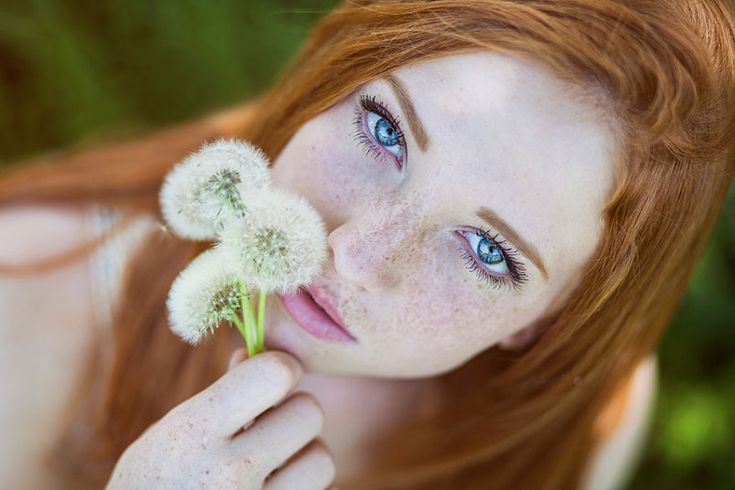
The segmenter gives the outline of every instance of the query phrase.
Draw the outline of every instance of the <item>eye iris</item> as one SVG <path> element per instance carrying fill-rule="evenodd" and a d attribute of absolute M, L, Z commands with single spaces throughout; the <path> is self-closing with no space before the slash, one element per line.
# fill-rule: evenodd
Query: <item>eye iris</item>
<path fill-rule="evenodd" d="M 392 146 L 398 143 L 398 136 L 395 130 L 390 123 L 385 118 L 381 118 L 377 123 L 375 129 L 375 135 L 379 142 L 383 145 L 388 146 Z"/>
<path fill-rule="evenodd" d="M 502 262 L 504 259 L 503 255 L 498 246 L 494 244 L 487 240 L 487 238 L 482 238 L 478 245 L 478 256 L 484 261 L 490 264 L 496 264 Z"/>

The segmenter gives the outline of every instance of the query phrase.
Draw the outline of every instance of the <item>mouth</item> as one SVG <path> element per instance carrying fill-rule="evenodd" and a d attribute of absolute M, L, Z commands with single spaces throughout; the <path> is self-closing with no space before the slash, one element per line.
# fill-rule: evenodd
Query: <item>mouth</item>
<path fill-rule="evenodd" d="M 355 338 L 344 327 L 334 307 L 316 288 L 310 287 L 306 288 L 300 287 L 296 293 L 284 295 L 279 294 L 282 304 L 297 325 L 315 337 L 325 340 L 344 342 L 356 342 Z"/>

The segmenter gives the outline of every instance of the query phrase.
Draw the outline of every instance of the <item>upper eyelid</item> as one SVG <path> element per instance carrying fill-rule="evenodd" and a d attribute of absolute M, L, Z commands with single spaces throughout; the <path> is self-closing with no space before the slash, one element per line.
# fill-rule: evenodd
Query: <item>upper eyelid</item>
<path fill-rule="evenodd" d="M 523 260 L 516 258 L 522 254 L 501 234 L 490 229 L 484 230 L 477 228 L 474 230 L 487 231 L 490 238 L 501 250 L 509 270 L 508 275 L 513 281 L 514 289 L 520 288 L 523 283 L 527 282 L 529 278 L 526 265 Z M 486 267 L 484 263 L 477 256 L 477 260 Z M 473 255 L 476 255 L 473 250 Z"/>
<path fill-rule="evenodd" d="M 402 120 L 400 114 L 396 114 L 380 96 L 365 91 L 358 93 L 358 104 L 363 110 L 376 113 L 382 117 L 386 117 L 391 124 L 395 126 L 399 137 L 399 141 L 402 147 L 406 148 L 407 144 L 404 131 L 401 125 Z M 365 107 L 365 100 L 372 100 L 380 110 L 385 112 L 385 114 L 381 114 L 381 112 Z"/>
<path fill-rule="evenodd" d="M 506 255 L 504 249 L 501 253 L 508 269 L 506 273 L 500 273 L 489 268 L 488 264 L 485 264 L 477 254 L 476 250 L 462 232 L 463 231 L 468 234 L 474 235 L 476 231 L 472 230 L 461 229 L 455 231 L 461 240 L 460 251 L 473 263 L 473 267 L 480 270 L 483 276 L 490 276 L 493 281 L 501 282 L 510 281 L 511 284 L 515 284 L 515 277 L 513 273 L 513 266 L 509 263 L 510 261 Z"/>
<path fill-rule="evenodd" d="M 392 159 L 400 171 L 404 171 L 407 164 L 408 150 L 403 130 L 400 125 L 400 118 L 394 115 L 385 102 L 377 95 L 363 91 L 357 94 L 358 99 L 355 107 L 357 119 L 355 121 L 357 131 L 360 133 L 360 138 L 365 138 L 368 145 L 373 148 L 374 156 L 385 162 L 386 157 Z M 387 148 L 393 148 L 379 142 L 367 122 L 367 113 L 372 113 L 387 120 L 394 128 L 398 137 L 398 144 L 401 154 L 397 155 Z"/>
<path fill-rule="evenodd" d="M 488 239 L 500 248 L 504 258 L 508 264 L 509 269 L 515 268 L 519 268 L 523 265 L 521 262 L 514 258 L 518 253 L 512 245 L 499 233 L 495 232 L 490 229 L 486 230 L 479 228 L 474 228 L 471 230 L 463 230 L 473 234 L 481 238 L 485 238 L 484 231 L 488 238 Z M 473 249 L 473 254 L 475 254 Z"/>

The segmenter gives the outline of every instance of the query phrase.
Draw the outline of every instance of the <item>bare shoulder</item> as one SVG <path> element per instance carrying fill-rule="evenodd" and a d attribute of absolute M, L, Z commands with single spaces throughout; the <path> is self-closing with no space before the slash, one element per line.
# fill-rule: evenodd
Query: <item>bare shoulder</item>
<path fill-rule="evenodd" d="M 43 273 L 21 276 L 0 274 L 0 389 L 4 400 L 0 407 L 0 432 L 4 433 L 0 447 L 0 479 L 11 488 L 44 487 L 46 483 L 37 466 L 41 451 L 51 442 L 59 426 L 65 402 L 79 376 L 94 329 L 91 315 L 88 261 L 78 260 L 66 265 Z M 0 265 L 16 265 L 54 256 L 84 242 L 89 237 L 85 212 L 38 206 L 20 206 L 0 209 Z"/>
<path fill-rule="evenodd" d="M 83 239 L 87 223 L 87 216 L 84 211 L 43 205 L 23 205 L 19 206 L 0 208 L 0 231 L 2 238 L 0 242 L 0 264 L 16 264 L 35 260 L 61 252 L 79 243 Z"/>
<path fill-rule="evenodd" d="M 629 395 L 626 399 L 621 417 L 610 434 L 597 449 L 582 486 L 583 490 L 617 490 L 627 484 L 634 473 L 649 433 L 657 392 L 658 370 L 656 353 L 652 353 L 638 365 L 634 372 L 631 382 Z"/>
<path fill-rule="evenodd" d="M 53 324 L 64 326 L 72 320 L 76 323 L 84 318 L 83 311 L 88 304 L 87 261 L 77 260 L 57 268 L 42 272 L 22 275 L 0 271 L 0 328 L 5 339 L 12 334 L 11 338 L 20 339 L 29 332 L 42 333 L 47 326 L 38 324 L 38 320 L 53 319 Z M 28 206 L 0 208 L 0 267 L 15 266 L 26 264 L 56 256 L 79 245 L 88 239 L 88 219 L 85 212 L 45 206 Z M 8 342 L 0 342 L 2 346 Z"/>

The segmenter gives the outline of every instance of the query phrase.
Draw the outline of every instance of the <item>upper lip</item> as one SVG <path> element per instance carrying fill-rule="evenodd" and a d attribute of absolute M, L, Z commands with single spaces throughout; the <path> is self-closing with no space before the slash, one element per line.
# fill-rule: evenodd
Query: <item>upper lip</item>
<path fill-rule="evenodd" d="M 314 285 L 303 286 L 311 296 L 314 301 L 342 328 L 345 332 L 350 333 L 348 329 L 347 329 L 331 299 L 329 293 L 326 292 L 325 289 Z"/>

